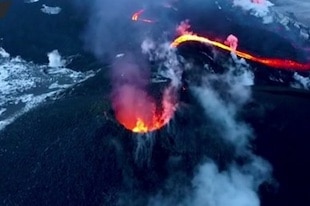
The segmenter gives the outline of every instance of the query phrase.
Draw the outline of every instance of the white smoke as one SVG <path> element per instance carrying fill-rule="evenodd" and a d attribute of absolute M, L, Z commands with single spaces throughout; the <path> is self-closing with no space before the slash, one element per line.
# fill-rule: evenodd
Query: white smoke
<path fill-rule="evenodd" d="M 233 164 L 223 171 L 219 171 L 216 165 L 212 162 L 208 162 L 199 167 L 199 173 L 193 178 L 194 194 L 190 201 L 197 205 L 223 206 L 228 205 L 235 206 L 256 206 L 260 205 L 260 201 L 257 192 L 259 185 L 263 182 L 270 178 L 271 166 L 267 162 L 253 154 L 248 148 L 250 141 L 253 137 L 252 129 L 246 123 L 239 120 L 238 115 L 239 110 L 251 99 L 251 87 L 248 86 L 253 84 L 254 76 L 247 65 L 241 60 L 239 62 L 234 55 L 237 66 L 231 67 L 227 72 L 221 75 L 213 75 L 205 77 L 205 84 L 200 87 L 195 87 L 192 89 L 202 106 L 207 117 L 211 119 L 217 126 L 222 138 L 236 147 L 236 155 L 246 156 L 252 160 L 241 165 Z M 228 87 L 226 92 L 232 97 L 228 100 L 223 98 L 220 93 L 224 91 L 219 91 L 213 87 L 211 83 L 214 79 L 227 83 Z"/>
<path fill-rule="evenodd" d="M 202 85 L 193 84 L 190 88 L 193 96 L 197 98 L 203 109 L 202 113 L 210 120 L 208 123 L 215 127 L 217 132 L 224 142 L 235 148 L 235 153 L 233 157 L 246 159 L 238 164 L 236 159 L 227 163 L 224 168 L 219 169 L 215 161 L 209 160 L 198 166 L 193 178 L 189 187 L 170 187 L 175 193 L 167 195 L 160 191 L 156 195 L 149 198 L 148 205 L 153 206 L 177 205 L 182 206 L 201 206 L 205 205 L 210 206 L 258 206 L 260 202 L 257 192 L 260 185 L 269 178 L 271 168 L 269 164 L 252 153 L 249 148 L 250 141 L 253 137 L 252 129 L 244 122 L 239 118 L 239 112 L 242 108 L 251 98 L 251 86 L 254 81 L 254 76 L 249 67 L 243 60 L 239 60 L 235 55 L 232 55 L 234 63 L 224 74 L 210 74 L 202 77 Z M 95 14 L 91 19 L 89 35 L 94 38 L 89 38 L 89 45 L 97 56 L 101 56 L 105 53 L 102 47 L 109 48 L 114 48 L 110 44 L 116 41 L 118 34 L 124 34 L 123 27 L 119 26 L 122 32 L 113 32 L 106 29 L 107 28 L 115 29 L 118 20 L 122 22 L 119 18 L 119 13 L 123 13 L 130 6 L 125 3 L 122 9 L 113 9 L 119 7 L 118 4 L 113 5 L 105 12 L 103 9 L 104 2 L 97 0 L 100 4 L 96 4 Z M 156 62 L 158 78 L 167 78 L 171 80 L 170 88 L 174 88 L 173 92 L 177 91 L 182 84 L 181 80 L 183 71 L 188 69 L 177 54 L 175 48 L 171 48 L 169 43 L 158 43 L 150 39 L 146 39 L 141 46 L 142 53 L 149 56 L 150 61 Z M 234 0 L 234 5 L 239 6 L 255 15 L 263 18 L 265 22 L 270 21 L 269 7 L 271 6 L 267 0 L 264 4 L 257 4 L 253 3 L 249 0 Z M 135 203 L 130 204 L 129 196 L 133 194 L 126 191 L 126 198 L 119 200 L 125 202 L 120 205 L 139 205 Z M 178 194 L 179 190 L 183 190 L 185 197 Z M 149 155 L 149 150 L 143 150 Z M 219 84 L 224 88 L 218 89 Z M 144 148 L 144 144 L 137 145 Z M 127 42 L 128 36 L 124 35 Z M 173 179 L 174 175 L 173 173 L 170 178 Z M 167 184 L 172 183 L 169 179 Z M 140 197 L 144 200 L 147 197 Z M 108 31 L 108 35 L 103 35 Z M 139 202 L 136 198 L 134 201 Z"/>
<path fill-rule="evenodd" d="M 180 58 L 177 56 L 175 48 L 170 47 L 170 43 L 166 42 L 166 43 L 157 44 L 157 43 L 150 39 L 147 39 L 142 42 L 141 48 L 143 54 L 147 54 L 149 56 L 149 60 L 152 61 L 161 62 L 157 69 L 158 75 L 167 78 L 171 80 L 171 85 L 176 88 L 180 87 L 181 83 L 181 77 L 183 72 L 183 68 L 180 64 Z"/>
<path fill-rule="evenodd" d="M 50 52 L 47 54 L 49 62 L 48 66 L 51 67 L 65 67 L 66 61 L 63 59 L 62 58 L 58 50 L 52 50 L 54 51 Z"/>
<path fill-rule="evenodd" d="M 227 72 L 223 74 L 209 74 L 203 78 L 203 82 L 202 86 L 192 86 L 191 91 L 198 100 L 203 108 L 205 114 L 218 129 L 220 137 L 236 148 L 236 157 L 246 157 L 247 161 L 241 165 L 233 161 L 223 170 L 219 169 L 215 161 L 209 160 L 197 167 L 197 171 L 192 180 L 190 188 L 183 188 L 185 196 L 180 197 L 178 191 L 172 195 L 168 196 L 160 192 L 155 196 L 151 197 L 148 206 L 166 206 L 170 205 L 187 206 L 201 206 L 205 205 L 210 206 L 260 206 L 260 200 L 257 192 L 260 185 L 264 182 L 270 179 L 271 168 L 270 164 L 261 158 L 254 155 L 248 148 L 250 141 L 253 136 L 252 130 L 246 123 L 239 120 L 238 115 L 239 110 L 251 99 L 251 86 L 254 82 L 254 76 L 249 67 L 243 59 L 239 60 L 233 53 L 232 55 L 234 60 L 235 66 L 229 68 Z M 215 82 L 225 83 L 225 91 L 216 89 Z M 227 94 L 231 98 L 225 99 L 222 93 Z"/>
<path fill-rule="evenodd" d="M 259 186 L 265 179 L 268 175 L 271 169 L 269 164 L 260 158 L 254 158 L 253 162 L 243 167 L 241 167 L 234 165 L 230 166 L 226 171 L 220 171 L 214 162 L 208 162 L 199 167 L 198 173 L 197 173 L 192 182 L 192 186 L 194 187 L 194 191 L 191 197 L 187 198 L 185 205 L 199 206 L 203 205 L 214 206 L 260 206 L 260 201 L 257 192 Z"/>
<path fill-rule="evenodd" d="M 199 101 L 204 109 L 205 114 L 216 124 L 222 137 L 227 140 L 239 147 L 243 147 L 248 144 L 249 137 L 251 136 L 251 130 L 245 123 L 237 121 L 237 115 L 240 108 L 250 99 L 251 93 L 251 88 L 248 86 L 253 84 L 254 78 L 253 74 L 245 64 L 240 60 L 239 64 L 235 67 L 231 67 L 226 73 L 220 75 L 218 74 L 210 74 L 204 78 L 204 83 L 202 86 L 198 87 L 195 86 L 191 88 L 192 91 Z M 227 101 L 221 97 L 220 92 L 216 90 L 212 87 L 213 82 L 223 82 L 227 84 L 226 92 L 231 96 L 231 101 Z"/>
<path fill-rule="evenodd" d="M 267 24 L 273 22 L 273 18 L 270 9 L 274 4 L 267 0 L 262 0 L 258 2 L 251 0 L 234 0 L 233 3 L 234 6 L 241 7 L 243 10 L 251 12 L 251 14 L 255 16 L 263 19 L 263 23 Z"/>
<path fill-rule="evenodd" d="M 237 49 L 238 45 L 238 38 L 235 36 L 231 34 L 227 37 L 227 38 L 225 42 L 225 44 L 227 44 L 232 50 L 234 53 Z"/>
<path fill-rule="evenodd" d="M 228 206 L 226 205 L 235 206 L 259 206 L 259 200 L 256 194 L 253 190 L 253 184 L 252 186 L 251 176 L 245 175 L 240 172 L 237 168 L 230 168 L 228 171 L 220 172 L 217 167 L 214 163 L 207 163 L 201 166 L 197 175 L 193 180 L 193 185 L 196 189 L 193 196 L 191 205 Z"/>
<path fill-rule="evenodd" d="M 296 82 L 294 82 L 290 85 L 295 88 L 304 89 L 309 90 L 310 88 L 310 75 L 307 77 L 301 75 L 295 72 L 293 76 L 293 77 L 295 81 Z"/>
<path fill-rule="evenodd" d="M 150 61 L 154 61 L 159 63 L 156 71 L 159 76 L 166 78 L 171 80 L 170 87 L 165 90 L 163 96 L 163 105 L 169 105 L 168 102 L 175 102 L 170 98 L 176 98 L 177 96 L 176 92 L 182 84 L 181 80 L 183 71 L 183 68 L 180 62 L 180 59 L 176 53 L 176 48 L 169 47 L 171 43 L 167 42 L 159 44 L 152 40 L 148 38 L 143 41 L 141 45 L 141 49 L 143 54 L 148 55 Z M 171 106 L 164 106 L 164 109 Z"/>
<path fill-rule="evenodd" d="M 159 194 L 149 200 L 148 206 L 168 206 L 172 205 L 185 206 L 230 206 L 260 206 L 260 200 L 257 192 L 258 192 L 259 187 L 262 183 L 270 178 L 271 167 L 269 163 L 258 157 L 255 157 L 252 162 L 242 167 L 235 165 L 230 166 L 227 170 L 220 171 L 216 163 L 209 161 L 198 167 L 198 170 L 191 183 L 191 189 L 185 189 L 186 196 L 180 196 L 177 194 L 172 195 L 174 196 L 167 197 L 163 194 Z"/>

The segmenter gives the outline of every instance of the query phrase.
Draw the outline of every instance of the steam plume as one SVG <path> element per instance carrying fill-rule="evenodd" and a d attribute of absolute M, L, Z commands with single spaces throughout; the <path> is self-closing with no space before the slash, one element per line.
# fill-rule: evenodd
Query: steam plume
<path fill-rule="evenodd" d="M 227 37 L 227 38 L 225 42 L 225 44 L 229 45 L 233 52 L 235 52 L 237 50 L 238 44 L 238 38 L 235 36 L 231 34 Z"/>
<path fill-rule="evenodd" d="M 233 56 L 236 66 L 230 67 L 226 73 L 222 74 L 209 74 L 203 77 L 203 82 L 202 86 L 191 86 L 191 91 L 198 100 L 204 109 L 205 114 L 211 121 L 215 128 L 216 127 L 220 137 L 234 147 L 236 158 L 244 156 L 247 160 L 242 164 L 237 164 L 234 160 L 228 164 L 224 170 L 219 168 L 216 162 L 208 160 L 197 167 L 197 171 L 192 179 L 190 187 L 183 186 L 180 193 L 180 188 L 174 188 L 177 192 L 167 195 L 161 191 L 156 195 L 149 199 L 149 206 L 169 205 L 192 206 L 199 206 L 203 205 L 214 206 L 260 206 L 260 200 L 257 193 L 260 185 L 265 181 L 270 179 L 271 167 L 269 163 L 253 154 L 248 147 L 253 136 L 251 128 L 245 123 L 239 120 L 238 113 L 244 104 L 246 104 L 251 97 L 251 90 L 249 86 L 253 84 L 254 77 L 253 73 L 249 70 L 249 66 L 242 60 L 237 59 L 237 57 Z M 225 85 L 222 89 L 218 89 L 217 83 L 221 82 Z M 172 183 L 168 180 L 166 187 L 170 188 Z"/>

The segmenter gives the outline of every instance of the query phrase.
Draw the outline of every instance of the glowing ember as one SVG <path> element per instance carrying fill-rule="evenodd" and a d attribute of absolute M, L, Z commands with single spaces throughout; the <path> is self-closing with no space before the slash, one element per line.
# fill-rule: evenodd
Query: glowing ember
<path fill-rule="evenodd" d="M 216 41 L 211 40 L 205 37 L 200 36 L 189 33 L 185 33 L 174 40 L 171 44 L 172 47 L 177 47 L 181 44 L 185 42 L 194 41 L 203 43 L 211 45 L 222 49 L 228 51 L 232 52 L 232 50 L 236 55 L 245 59 L 252 60 L 252 61 L 267 65 L 268 66 L 280 69 L 296 70 L 303 71 L 310 71 L 310 63 L 304 64 L 291 60 L 283 59 L 265 58 L 257 57 L 245 52 L 239 51 L 238 50 L 234 51 L 234 49 L 226 45 Z"/>
<path fill-rule="evenodd" d="M 154 23 L 154 21 L 147 19 L 140 18 L 141 14 L 145 11 L 143 10 L 143 9 L 136 12 L 133 14 L 131 19 L 134 21 L 142 21 L 148 23 Z"/>

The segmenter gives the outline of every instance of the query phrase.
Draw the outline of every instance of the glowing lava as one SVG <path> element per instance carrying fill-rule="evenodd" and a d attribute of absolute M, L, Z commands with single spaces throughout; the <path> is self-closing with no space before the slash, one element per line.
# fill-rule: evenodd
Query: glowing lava
<path fill-rule="evenodd" d="M 208 39 L 208 38 L 189 33 L 185 33 L 174 40 L 171 44 L 172 47 L 177 47 L 181 44 L 185 42 L 194 41 L 203 43 L 211 45 L 222 49 L 228 51 L 232 52 L 231 51 L 235 52 L 236 55 L 245 59 L 250 60 L 272 67 L 280 69 L 296 70 L 303 71 L 310 71 L 310 63 L 303 64 L 292 60 L 283 59 L 265 58 L 257 57 L 245 52 L 239 51 L 238 50 L 234 51 L 233 50 L 232 48 L 226 45 L 219 42 Z"/>
<path fill-rule="evenodd" d="M 140 133 L 145 133 L 149 131 L 148 127 L 147 127 L 143 121 L 144 120 L 142 120 L 139 118 L 138 117 L 136 124 L 136 125 L 132 130 L 133 132 Z"/>
<path fill-rule="evenodd" d="M 118 88 L 113 97 L 113 109 L 114 109 L 116 118 L 121 125 L 135 133 L 146 133 L 154 131 L 159 129 L 166 125 L 170 121 L 173 116 L 176 109 L 176 103 L 173 99 L 176 94 L 172 92 L 171 87 L 166 88 L 163 95 L 162 100 L 160 107 L 156 104 L 154 99 L 150 96 L 142 89 L 135 87 L 131 85 L 125 85 L 119 88 Z"/>
<path fill-rule="evenodd" d="M 137 63 L 134 57 L 128 54 L 121 58 L 117 58 L 112 66 L 111 77 L 112 86 L 111 97 L 112 105 L 117 121 L 128 130 L 137 133 L 148 133 L 159 129 L 166 125 L 172 118 L 176 109 L 178 93 L 175 85 L 172 84 L 164 88 L 163 92 L 156 92 L 156 97 L 161 99 L 155 99 L 155 97 L 149 94 L 150 90 L 150 76 L 149 69 L 143 64 Z"/>
<path fill-rule="evenodd" d="M 148 23 L 154 23 L 154 21 L 147 19 L 140 18 L 140 15 L 144 12 L 143 8 L 142 10 L 140 10 L 136 12 L 133 14 L 131 19 L 134 21 L 142 21 Z"/>
<path fill-rule="evenodd" d="M 155 108 L 156 110 L 155 104 L 150 103 L 150 105 L 143 105 L 148 109 L 143 112 L 137 110 L 133 113 L 132 113 L 126 109 L 124 110 L 120 110 L 116 111 L 117 115 L 116 116 L 117 120 L 127 129 L 130 130 L 135 133 L 146 133 L 154 131 L 159 129 L 166 125 L 170 120 L 174 114 L 174 110 L 169 110 L 168 114 L 164 111 L 163 110 L 161 114 L 155 114 Z"/>

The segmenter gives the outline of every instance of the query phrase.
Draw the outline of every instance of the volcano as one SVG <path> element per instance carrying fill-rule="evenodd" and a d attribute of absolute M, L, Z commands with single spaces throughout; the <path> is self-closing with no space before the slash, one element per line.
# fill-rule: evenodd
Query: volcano
<path fill-rule="evenodd" d="M 129 2 L 124 0 L 109 1 L 47 1 L 43 3 L 50 7 L 61 7 L 61 12 L 53 15 L 41 12 L 42 1 L 12 1 L 9 13 L 1 20 L 0 67 L 1 96 L 0 101 L 0 163 L 3 167 L 0 171 L 0 205 L 139 205 L 225 206 L 306 205 L 310 203 L 308 186 L 310 182 L 308 165 L 308 123 L 310 119 L 309 71 L 302 66 L 308 64 L 309 28 L 290 17 L 273 10 L 271 6 L 263 7 L 265 1 L 196 1 L 170 0 Z M 188 22 L 199 41 L 187 41 L 171 47 L 172 43 L 181 36 L 177 28 L 183 22 Z M 236 50 L 225 43 L 230 34 L 238 39 Z M 277 59 L 276 64 L 268 64 L 254 59 Z M 223 44 L 224 50 L 209 42 L 204 42 L 206 39 Z M 251 58 L 242 57 L 237 51 L 250 54 Z M 139 11 L 138 16 L 131 16 Z M 143 20 L 157 21 L 152 23 Z"/>

